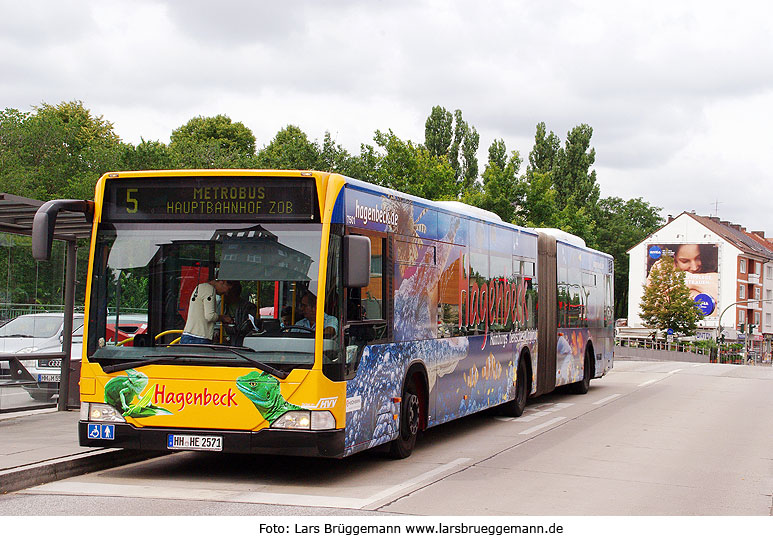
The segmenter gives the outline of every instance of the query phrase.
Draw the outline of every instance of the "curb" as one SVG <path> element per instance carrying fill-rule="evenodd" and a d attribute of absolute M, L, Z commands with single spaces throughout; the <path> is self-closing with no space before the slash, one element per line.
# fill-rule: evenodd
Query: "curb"
<path fill-rule="evenodd" d="M 150 452 L 117 448 L 103 448 L 90 452 L 17 467 L 0 472 L 0 494 L 9 493 L 50 482 L 109 468 L 115 467 L 165 455 L 165 452 Z"/>

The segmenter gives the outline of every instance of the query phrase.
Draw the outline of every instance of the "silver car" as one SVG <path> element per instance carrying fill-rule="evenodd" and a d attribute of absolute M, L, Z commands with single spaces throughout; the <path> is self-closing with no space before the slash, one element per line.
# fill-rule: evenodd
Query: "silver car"
<path fill-rule="evenodd" d="M 0 326 L 0 366 L 2 375 L 10 375 L 9 360 L 2 360 L 2 354 L 15 355 L 33 353 L 47 353 L 62 351 L 64 317 L 63 313 L 38 313 L 19 316 Z M 21 361 L 36 381 L 36 385 L 25 385 L 24 387 L 36 400 L 47 400 L 58 393 L 61 369 L 61 359 L 43 359 L 39 360 L 25 360 Z M 83 314 L 74 314 L 73 323 L 72 360 L 80 360 L 82 348 Z"/>

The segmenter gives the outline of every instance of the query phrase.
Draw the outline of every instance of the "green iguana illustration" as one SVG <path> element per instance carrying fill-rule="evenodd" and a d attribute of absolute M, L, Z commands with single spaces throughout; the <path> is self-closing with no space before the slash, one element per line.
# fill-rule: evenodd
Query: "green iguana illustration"
<path fill-rule="evenodd" d="M 147 387 L 148 377 L 144 374 L 133 369 L 129 369 L 126 376 L 120 376 L 110 379 L 105 386 L 104 393 L 105 402 L 118 410 L 123 416 L 134 417 L 147 417 L 157 415 L 172 415 L 169 411 L 151 404 L 152 389 L 136 403 L 132 404 L 135 398 L 139 398 L 140 393 Z"/>
<path fill-rule="evenodd" d="M 284 413 L 291 410 L 299 410 L 303 408 L 287 402 L 283 397 L 280 391 L 279 381 L 274 377 L 268 374 L 256 370 L 236 379 L 237 387 L 255 406 L 263 417 L 271 424 Z"/>

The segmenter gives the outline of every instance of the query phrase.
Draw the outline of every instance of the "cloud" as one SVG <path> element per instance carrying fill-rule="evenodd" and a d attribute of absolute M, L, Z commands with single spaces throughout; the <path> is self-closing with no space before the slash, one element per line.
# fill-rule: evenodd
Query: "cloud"
<path fill-rule="evenodd" d="M 757 188 L 771 185 L 767 146 L 773 73 L 773 18 L 768 3 L 739 0 L 733 3 L 652 0 L 646 3 L 544 1 L 362 1 L 224 2 L 141 0 L 129 3 L 116 0 L 20 3 L 0 0 L 0 107 L 29 109 L 32 105 L 78 99 L 113 123 L 124 140 L 155 139 L 167 141 L 171 132 L 194 116 L 224 114 L 251 127 L 261 145 L 266 145 L 277 131 L 291 122 L 319 140 L 326 129 L 353 154 L 379 130 L 393 129 L 400 138 L 423 142 L 424 122 L 433 105 L 460 110 L 481 135 L 481 168 L 490 142 L 500 137 L 526 159 L 531 148 L 536 124 L 542 121 L 563 140 L 569 130 L 582 122 L 592 126 L 598 178 L 604 194 L 644 198 L 676 209 L 701 210 L 692 196 L 715 193 L 730 211 L 747 214 L 764 199 Z M 737 185 L 746 183 L 756 202 L 746 206 Z"/>

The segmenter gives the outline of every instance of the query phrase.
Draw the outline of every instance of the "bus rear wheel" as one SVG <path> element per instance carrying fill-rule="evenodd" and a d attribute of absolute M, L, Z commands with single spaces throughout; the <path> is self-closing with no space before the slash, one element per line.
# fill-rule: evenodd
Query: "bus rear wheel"
<path fill-rule="evenodd" d="M 417 389 L 413 378 L 407 380 L 402 392 L 400 414 L 400 428 L 398 437 L 390 443 L 390 455 L 392 458 L 399 459 L 407 458 L 412 453 L 417 437 L 420 424 L 421 408 L 421 404 Z"/>
<path fill-rule="evenodd" d="M 583 379 L 580 381 L 570 385 L 570 391 L 574 394 L 585 394 L 589 391 L 590 381 L 594 371 L 593 358 L 590 349 L 585 351 L 584 364 Z"/>

